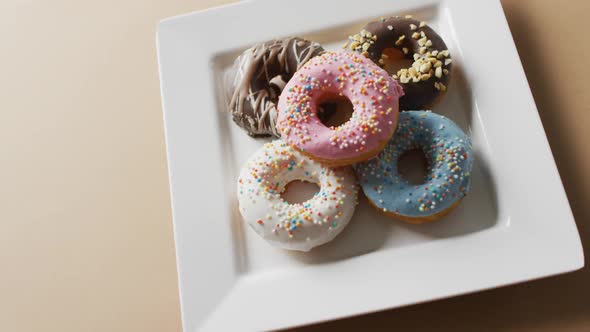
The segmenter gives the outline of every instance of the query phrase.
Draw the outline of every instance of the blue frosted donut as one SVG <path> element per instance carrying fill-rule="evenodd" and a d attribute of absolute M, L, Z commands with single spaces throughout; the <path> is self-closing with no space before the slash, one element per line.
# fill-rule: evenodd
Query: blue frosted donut
<path fill-rule="evenodd" d="M 382 152 L 375 158 L 357 165 L 355 169 L 363 191 L 371 203 L 390 216 L 409 222 L 417 223 L 436 220 L 452 210 L 469 191 L 473 158 L 470 138 L 449 118 L 426 111 L 408 111 L 400 113 L 396 132 Z M 420 148 L 424 153 L 428 162 L 428 172 L 426 182 L 419 185 L 411 184 L 398 173 L 398 160 L 406 151 Z"/>

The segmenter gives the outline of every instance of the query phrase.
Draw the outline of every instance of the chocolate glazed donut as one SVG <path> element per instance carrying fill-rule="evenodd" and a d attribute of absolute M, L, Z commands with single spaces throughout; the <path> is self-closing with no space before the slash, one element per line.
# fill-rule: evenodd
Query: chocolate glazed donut
<path fill-rule="evenodd" d="M 242 53 L 235 61 L 233 70 L 235 74 L 228 83 L 230 99 L 229 106 L 234 122 L 244 129 L 252 136 L 280 136 L 275 127 L 277 116 L 276 104 L 279 96 L 285 85 L 302 65 L 315 56 L 323 53 L 324 49 L 317 43 L 296 37 L 279 39 L 257 44 Z"/>
<path fill-rule="evenodd" d="M 401 51 L 404 57 L 413 61 L 411 67 L 401 69 L 392 77 L 400 82 L 406 94 L 400 100 L 400 110 L 413 110 L 428 109 L 446 92 L 451 76 L 451 57 L 446 45 L 440 36 L 424 22 L 416 20 L 409 15 L 404 17 L 395 17 L 385 18 L 369 23 L 362 29 L 360 34 L 349 37 L 349 41 L 345 46 L 368 57 L 382 67 L 389 56 L 383 52 L 390 47 Z"/>

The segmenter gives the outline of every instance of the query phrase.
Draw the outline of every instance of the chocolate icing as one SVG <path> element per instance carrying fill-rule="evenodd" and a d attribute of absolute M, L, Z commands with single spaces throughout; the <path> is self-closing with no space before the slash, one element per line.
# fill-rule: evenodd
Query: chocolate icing
<path fill-rule="evenodd" d="M 382 55 L 384 50 L 388 48 L 394 48 L 402 52 L 404 57 L 413 61 L 414 69 L 418 74 L 412 74 L 413 78 L 408 78 L 410 68 L 400 70 L 393 77 L 402 84 L 405 94 L 400 100 L 400 110 L 414 110 L 430 108 L 441 95 L 447 89 L 451 74 L 451 58 L 446 45 L 440 36 L 431 28 L 423 22 L 414 19 L 409 16 L 403 17 L 395 17 L 385 18 L 369 23 L 361 30 L 361 34 L 350 37 L 346 47 L 362 53 L 379 65 L 383 65 Z M 420 66 L 430 61 L 430 69 L 420 72 Z M 441 68 L 437 73 L 436 61 L 441 62 L 437 65 Z"/>
<path fill-rule="evenodd" d="M 233 68 L 235 75 L 227 82 L 230 96 L 229 106 L 234 122 L 244 129 L 252 136 L 280 136 L 275 127 L 277 116 L 276 103 L 283 88 L 297 70 L 305 63 L 313 57 L 323 53 L 324 49 L 317 43 L 296 37 L 279 39 L 257 44 L 243 52 L 236 60 Z"/>

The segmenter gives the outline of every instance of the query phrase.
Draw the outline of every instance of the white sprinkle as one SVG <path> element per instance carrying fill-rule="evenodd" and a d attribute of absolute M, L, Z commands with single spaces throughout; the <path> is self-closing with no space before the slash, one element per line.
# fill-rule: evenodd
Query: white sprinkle
<path fill-rule="evenodd" d="M 393 27 L 390 25 L 389 25 L 386 27 L 390 30 L 393 30 Z"/>

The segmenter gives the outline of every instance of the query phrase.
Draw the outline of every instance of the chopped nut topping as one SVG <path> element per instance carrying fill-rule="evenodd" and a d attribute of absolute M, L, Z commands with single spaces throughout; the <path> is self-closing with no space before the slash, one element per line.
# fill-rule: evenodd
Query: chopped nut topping
<path fill-rule="evenodd" d="M 393 26 L 389 25 L 388 24 L 387 29 L 391 31 L 392 29 L 393 31 Z"/>
<path fill-rule="evenodd" d="M 405 35 L 401 35 L 395 43 L 396 46 L 400 46 L 405 38 Z"/>
<path fill-rule="evenodd" d="M 361 33 L 349 36 L 349 44 L 345 44 L 344 48 L 348 48 L 351 50 L 359 52 L 363 52 L 362 54 L 366 56 L 364 50 L 365 51 L 376 41 L 377 37 L 364 29 L 359 32 Z"/>
<path fill-rule="evenodd" d="M 431 40 L 427 40 L 425 44 L 426 47 L 431 47 L 432 45 L 432 41 Z"/>
<path fill-rule="evenodd" d="M 449 70 L 445 69 L 443 69 L 443 73 L 444 75 L 448 75 L 449 74 Z"/>
<path fill-rule="evenodd" d="M 428 38 L 424 37 L 418 40 L 418 44 L 421 46 L 424 46 L 426 43 L 427 39 Z"/>
<path fill-rule="evenodd" d="M 434 85 L 436 89 L 442 91 L 446 91 L 446 87 L 443 83 L 437 82 L 435 82 Z"/>
<path fill-rule="evenodd" d="M 412 30 L 416 30 L 417 28 L 417 26 L 413 24 L 410 24 L 410 29 Z"/>
<path fill-rule="evenodd" d="M 422 37 L 426 37 L 425 33 L 423 32 L 425 31 L 420 31 L 420 36 Z"/>
<path fill-rule="evenodd" d="M 420 54 L 424 54 L 426 51 L 426 47 L 420 47 L 419 52 Z"/>
<path fill-rule="evenodd" d="M 432 67 L 430 62 L 426 62 L 419 67 L 419 71 L 422 73 L 428 73 Z"/>
<path fill-rule="evenodd" d="M 421 28 L 427 25 L 426 24 L 424 21 L 421 21 L 419 25 L 420 28 L 421 26 Z"/>
<path fill-rule="evenodd" d="M 436 75 L 435 66 L 437 63 L 440 68 L 442 66 L 442 62 L 438 60 L 429 52 L 422 55 L 416 53 L 413 55 L 414 61 L 409 68 L 400 69 L 395 75 L 400 78 L 400 83 L 407 83 L 411 82 L 416 83 L 428 80 Z M 440 73 L 442 77 L 442 67 Z M 436 85 L 440 88 L 439 84 Z"/>
<path fill-rule="evenodd" d="M 444 64 L 447 65 L 451 63 L 452 61 L 452 59 L 451 58 L 447 58 L 447 60 L 446 58 Z"/>
<path fill-rule="evenodd" d="M 443 73 L 442 68 L 443 67 L 437 67 L 435 71 L 435 75 L 437 78 L 441 78 Z"/>
<path fill-rule="evenodd" d="M 402 52 L 405 54 L 408 54 L 409 51 L 408 48 L 404 48 L 406 47 L 402 48 Z"/>
<path fill-rule="evenodd" d="M 412 34 L 412 38 L 414 39 L 418 39 L 420 36 L 421 35 L 417 32 L 415 32 Z"/>
<path fill-rule="evenodd" d="M 412 15 L 405 15 L 406 20 L 407 19 L 412 18 Z"/>
<path fill-rule="evenodd" d="M 437 56 L 439 52 L 438 50 L 434 50 L 432 53 L 433 56 Z"/>

